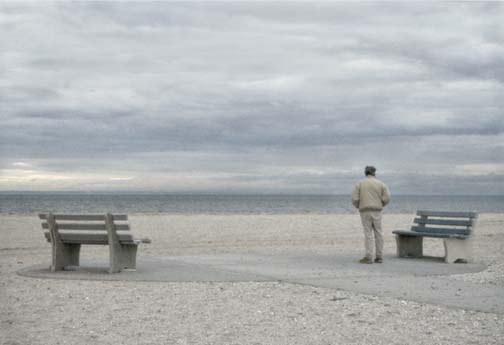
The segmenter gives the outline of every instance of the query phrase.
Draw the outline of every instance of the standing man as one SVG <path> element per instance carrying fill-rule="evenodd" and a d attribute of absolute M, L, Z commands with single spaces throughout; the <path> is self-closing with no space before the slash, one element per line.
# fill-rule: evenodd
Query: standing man
<path fill-rule="evenodd" d="M 364 229 L 365 245 L 365 257 L 358 262 L 365 264 L 372 264 L 373 260 L 373 242 L 375 243 L 376 253 L 375 263 L 383 263 L 383 247 L 382 216 L 381 212 L 384 206 L 388 204 L 390 200 L 390 192 L 387 186 L 375 177 L 376 172 L 376 168 L 372 166 L 365 166 L 365 174 L 366 178 L 360 181 L 354 188 L 352 195 L 352 202 L 355 207 L 359 209 L 362 223 Z"/>

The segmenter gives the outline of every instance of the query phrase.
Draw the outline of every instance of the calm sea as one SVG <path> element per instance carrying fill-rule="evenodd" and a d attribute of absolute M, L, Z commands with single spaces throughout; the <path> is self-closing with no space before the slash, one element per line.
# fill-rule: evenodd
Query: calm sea
<path fill-rule="evenodd" d="M 39 212 L 72 213 L 158 213 L 181 214 L 343 214 L 355 212 L 350 202 L 350 196 L 346 195 L 180 195 L 169 194 L 79 193 L 5 193 L 0 193 L 0 214 L 35 214 Z M 412 196 L 403 195 L 394 197 L 391 203 L 386 209 L 386 213 L 413 213 L 419 209 L 461 211 L 475 211 L 481 213 L 504 213 L 504 196 Z"/>

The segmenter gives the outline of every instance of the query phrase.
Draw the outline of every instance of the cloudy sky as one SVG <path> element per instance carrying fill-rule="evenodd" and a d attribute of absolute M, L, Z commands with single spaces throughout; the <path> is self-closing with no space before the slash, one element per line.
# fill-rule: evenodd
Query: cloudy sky
<path fill-rule="evenodd" d="M 397 194 L 504 194 L 504 3 L 290 3 L 286 2 L 158 3 L 52 3 L 34 4 L 2 2 L 0 8 L 0 190 L 47 190 L 278 193 L 349 193 L 368 163 L 377 166 L 379 176 Z"/>

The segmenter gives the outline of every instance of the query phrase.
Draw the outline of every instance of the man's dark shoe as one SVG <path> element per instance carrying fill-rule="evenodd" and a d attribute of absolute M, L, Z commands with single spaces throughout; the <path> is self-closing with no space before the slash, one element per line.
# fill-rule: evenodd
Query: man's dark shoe
<path fill-rule="evenodd" d="M 376 263 L 383 263 L 383 259 L 381 257 L 377 257 L 374 261 Z"/>
<path fill-rule="evenodd" d="M 359 259 L 359 263 L 364 264 L 372 264 L 372 259 L 367 257 L 362 258 L 360 261 Z"/>

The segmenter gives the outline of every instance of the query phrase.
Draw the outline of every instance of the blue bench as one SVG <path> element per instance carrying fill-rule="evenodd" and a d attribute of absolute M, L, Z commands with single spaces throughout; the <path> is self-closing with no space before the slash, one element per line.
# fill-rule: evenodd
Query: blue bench
<path fill-rule="evenodd" d="M 445 262 L 449 263 L 458 262 L 468 262 L 472 260 L 472 237 L 478 216 L 477 212 L 447 212 L 418 210 L 414 219 L 414 224 L 410 230 L 394 230 L 397 246 L 397 255 L 400 257 L 411 257 L 418 258 L 423 256 L 423 238 L 427 237 L 443 239 L 445 251 Z"/>

